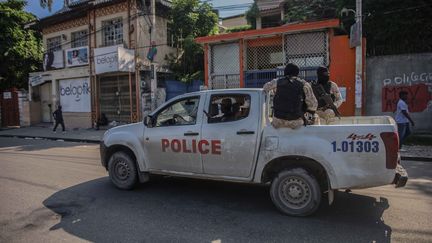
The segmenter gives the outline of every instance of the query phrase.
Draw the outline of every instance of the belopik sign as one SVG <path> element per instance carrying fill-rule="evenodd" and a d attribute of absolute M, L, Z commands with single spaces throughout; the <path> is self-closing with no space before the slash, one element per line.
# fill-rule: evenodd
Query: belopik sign
<path fill-rule="evenodd" d="M 135 55 L 134 50 L 123 48 L 121 44 L 116 46 L 112 46 L 97 48 L 94 49 L 94 53 L 95 57 L 94 58 L 95 70 L 96 74 L 106 73 L 113 72 L 134 72 L 135 68 L 135 64 L 134 59 Z"/>
<path fill-rule="evenodd" d="M 90 112 L 91 110 L 90 102 L 91 92 L 90 87 L 90 83 L 88 78 L 83 78 L 79 79 L 73 79 L 61 80 L 59 86 L 60 102 L 64 112 Z"/>

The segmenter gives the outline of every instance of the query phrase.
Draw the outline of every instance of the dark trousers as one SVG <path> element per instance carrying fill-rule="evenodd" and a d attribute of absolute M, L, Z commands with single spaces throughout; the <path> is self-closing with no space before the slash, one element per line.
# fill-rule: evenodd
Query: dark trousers
<path fill-rule="evenodd" d="M 409 123 L 397 123 L 398 128 L 399 142 L 399 147 L 401 148 L 403 143 L 407 137 L 411 134 Z"/>
<path fill-rule="evenodd" d="M 63 119 L 62 121 L 56 121 L 55 123 L 55 127 L 54 125 L 53 131 L 56 131 L 57 126 L 60 124 L 62 127 L 62 131 L 65 131 L 65 127 Z"/>

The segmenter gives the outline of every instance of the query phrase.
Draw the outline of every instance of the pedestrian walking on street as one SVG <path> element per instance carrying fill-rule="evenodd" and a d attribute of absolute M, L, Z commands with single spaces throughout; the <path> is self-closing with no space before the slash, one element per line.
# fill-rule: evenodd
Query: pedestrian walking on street
<path fill-rule="evenodd" d="M 63 117 L 62 111 L 62 107 L 60 104 L 57 109 L 53 112 L 53 116 L 55 121 L 55 125 L 53 129 L 53 132 L 56 132 L 56 129 L 59 124 L 62 126 L 62 132 L 65 133 L 65 127 Z"/>
<path fill-rule="evenodd" d="M 408 97 L 408 92 L 402 90 L 399 94 L 399 98 L 396 111 L 395 120 L 397 124 L 398 128 L 399 142 L 399 148 L 402 152 L 402 145 L 405 140 L 410 134 L 411 133 L 410 124 L 415 127 L 415 124 L 411 117 L 409 113 L 408 106 L 406 102 Z"/>

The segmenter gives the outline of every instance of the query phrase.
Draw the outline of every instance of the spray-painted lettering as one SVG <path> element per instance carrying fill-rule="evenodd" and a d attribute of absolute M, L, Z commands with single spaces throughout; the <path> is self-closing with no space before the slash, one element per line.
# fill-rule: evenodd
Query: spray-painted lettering
<path fill-rule="evenodd" d="M 431 101 L 432 97 L 431 93 L 428 90 L 428 85 L 423 83 L 414 85 L 406 86 L 387 86 L 383 87 L 382 92 L 382 112 L 394 112 L 396 109 L 397 103 L 399 99 L 399 92 L 404 91 L 408 92 L 408 98 L 407 102 L 409 107 L 410 112 L 421 112 L 428 108 L 428 103 Z"/>

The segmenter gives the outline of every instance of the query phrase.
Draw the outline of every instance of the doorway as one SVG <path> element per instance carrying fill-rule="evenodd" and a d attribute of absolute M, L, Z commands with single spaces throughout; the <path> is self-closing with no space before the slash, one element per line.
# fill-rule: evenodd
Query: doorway
<path fill-rule="evenodd" d="M 41 85 L 40 86 L 40 90 L 41 108 L 41 112 L 42 122 L 52 122 L 52 115 L 51 115 L 55 108 L 52 104 L 52 89 L 51 82 L 49 82 Z"/>

